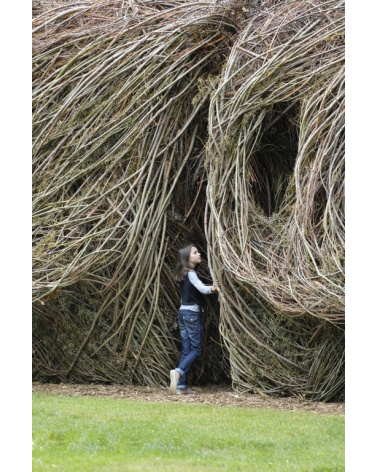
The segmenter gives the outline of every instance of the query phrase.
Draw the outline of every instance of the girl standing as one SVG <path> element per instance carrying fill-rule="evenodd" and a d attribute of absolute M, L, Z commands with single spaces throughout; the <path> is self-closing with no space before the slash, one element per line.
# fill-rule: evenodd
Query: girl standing
<path fill-rule="evenodd" d="M 204 302 L 205 304 L 204 295 L 217 292 L 216 285 L 204 285 L 198 277 L 196 270 L 197 265 L 201 262 L 201 255 L 195 246 L 192 244 L 179 250 L 178 256 L 179 260 L 177 268 L 176 280 L 180 283 L 181 303 L 178 315 L 178 322 L 182 345 L 181 355 L 177 367 L 170 371 L 170 390 L 174 393 L 183 395 L 188 394 L 194 394 L 193 390 L 189 390 L 186 381 L 187 372 L 196 360 L 202 353 L 203 321 L 202 317 Z"/>

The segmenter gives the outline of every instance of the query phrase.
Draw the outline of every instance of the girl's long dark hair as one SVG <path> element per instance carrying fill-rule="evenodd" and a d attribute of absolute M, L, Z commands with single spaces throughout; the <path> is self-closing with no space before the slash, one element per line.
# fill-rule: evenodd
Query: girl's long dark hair
<path fill-rule="evenodd" d="M 177 282 L 181 282 L 189 271 L 193 269 L 194 268 L 190 267 L 189 261 L 192 247 L 196 246 L 193 244 L 191 244 L 183 248 L 178 251 L 178 260 L 175 279 Z"/>

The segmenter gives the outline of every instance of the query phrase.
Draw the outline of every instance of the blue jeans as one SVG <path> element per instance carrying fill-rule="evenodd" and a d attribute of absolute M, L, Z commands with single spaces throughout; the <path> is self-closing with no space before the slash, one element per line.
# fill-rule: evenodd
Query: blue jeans
<path fill-rule="evenodd" d="M 186 378 L 186 374 L 197 358 L 202 355 L 203 322 L 202 317 L 202 313 L 199 313 L 188 310 L 179 310 L 178 317 L 178 324 L 180 329 L 180 333 L 182 345 L 181 355 L 179 361 L 178 366 L 175 370 L 181 374 L 177 387 L 179 389 L 187 389 Z"/>

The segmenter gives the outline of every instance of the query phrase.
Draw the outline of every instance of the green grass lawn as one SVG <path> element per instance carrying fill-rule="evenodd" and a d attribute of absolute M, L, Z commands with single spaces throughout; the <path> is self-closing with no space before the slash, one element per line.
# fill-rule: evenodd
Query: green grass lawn
<path fill-rule="evenodd" d="M 108 398 L 78 397 L 69 397 L 33 393 L 33 472 L 47 471 L 108 472 L 139 471 L 170 472 L 201 471 L 312 472 L 329 472 L 344 471 L 344 443 L 345 421 L 344 417 L 306 412 L 186 404 L 142 402 Z"/>

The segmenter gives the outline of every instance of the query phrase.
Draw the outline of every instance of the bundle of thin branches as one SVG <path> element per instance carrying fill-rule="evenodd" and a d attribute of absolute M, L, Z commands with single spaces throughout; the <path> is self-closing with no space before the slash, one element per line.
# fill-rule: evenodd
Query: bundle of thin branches
<path fill-rule="evenodd" d="M 294 0 L 283 2 L 265 2 L 265 7 L 250 18 L 233 47 L 210 105 L 208 158 L 209 178 L 207 192 L 211 214 L 207 226 L 207 238 L 213 250 L 212 269 L 221 286 L 221 331 L 231 355 L 232 378 L 237 389 L 258 390 L 274 394 L 291 394 L 321 400 L 328 400 L 343 391 L 344 375 L 344 349 L 343 334 L 344 310 L 344 1 L 310 1 Z"/>
<path fill-rule="evenodd" d="M 34 353 L 35 377 L 160 385 L 166 382 L 166 373 L 177 356 L 175 316 L 179 299 L 170 264 L 183 241 L 195 241 L 203 251 L 208 243 L 214 248 L 211 260 L 214 274 L 221 284 L 221 332 L 231 356 L 231 374 L 236 388 L 328 400 L 342 391 L 344 355 L 342 337 L 343 289 L 343 4 L 339 2 L 264 2 L 260 10 L 253 2 L 205 2 L 107 1 L 41 2 L 34 23 L 34 231 Z M 210 381 L 223 379 L 228 368 L 226 357 L 219 352 L 214 305 L 204 331 L 209 340 L 208 371 L 202 364 L 198 373 Z M 237 16 L 252 3 L 244 31 L 228 55 Z M 209 179 L 207 191 L 211 212 L 205 241 L 202 224 L 206 212 L 204 159 L 206 148 Z M 209 101 L 212 90 L 208 144 L 205 149 Z M 221 74 L 221 66 L 228 56 L 227 66 Z"/>
<path fill-rule="evenodd" d="M 172 253 L 184 242 L 197 236 L 197 244 L 205 246 L 201 225 L 205 204 L 204 141 L 206 137 L 207 106 L 214 76 L 218 72 L 236 28 L 227 7 L 219 7 L 210 2 L 149 2 L 84 1 L 67 3 L 57 2 L 56 9 L 47 9 L 35 19 L 33 70 L 33 208 L 34 348 L 35 376 L 85 381 L 133 382 L 157 386 L 167 383 L 167 373 L 177 359 L 177 329 L 175 319 L 179 301 L 178 288 L 172 280 L 172 256 L 167 260 L 167 247 Z M 222 378 L 224 361 L 216 337 L 208 349 L 220 368 L 208 370 L 208 380 Z M 210 306 L 209 337 L 213 336 L 215 324 L 214 307 Z"/>

